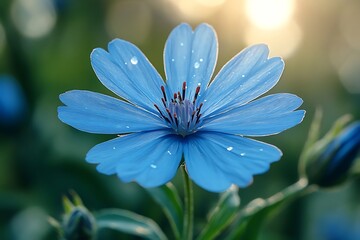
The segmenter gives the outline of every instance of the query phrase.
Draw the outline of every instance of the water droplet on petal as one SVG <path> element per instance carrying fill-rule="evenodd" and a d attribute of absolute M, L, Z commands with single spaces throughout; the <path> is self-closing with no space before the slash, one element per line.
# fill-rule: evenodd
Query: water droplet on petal
<path fill-rule="evenodd" d="M 246 76 L 244 74 L 240 76 L 243 78 Z"/>
<path fill-rule="evenodd" d="M 173 62 L 176 60 L 173 58 L 170 60 Z"/>
<path fill-rule="evenodd" d="M 193 53 L 194 53 L 194 50 L 190 51 Z"/>
<path fill-rule="evenodd" d="M 245 156 L 247 154 L 243 153 L 240 153 L 240 156 Z"/>
<path fill-rule="evenodd" d="M 225 148 L 229 151 L 232 151 L 233 149 L 234 148 L 230 146 L 230 147 Z"/>
<path fill-rule="evenodd" d="M 200 67 L 200 63 L 199 62 L 195 62 L 194 64 L 194 68 L 196 68 L 196 69 Z"/>
<path fill-rule="evenodd" d="M 203 62 L 203 59 L 201 58 L 198 60 L 201 62 Z"/>
<path fill-rule="evenodd" d="M 131 128 L 129 127 L 131 126 L 126 126 L 127 129 Z"/>
<path fill-rule="evenodd" d="M 182 42 L 181 41 L 180 46 L 184 46 L 184 43 Z"/>
<path fill-rule="evenodd" d="M 117 147 L 113 147 L 113 150 L 117 149 L 115 148 Z"/>
<path fill-rule="evenodd" d="M 170 155 L 172 155 L 172 154 L 168 149 L 167 153 Z"/>
<path fill-rule="evenodd" d="M 157 167 L 157 165 L 153 164 L 151 164 L 150 167 L 154 169 L 158 168 Z"/>
<path fill-rule="evenodd" d="M 132 60 L 130 60 L 133 65 L 136 65 L 138 62 L 138 60 L 135 56 L 130 59 Z"/>
<path fill-rule="evenodd" d="M 259 151 L 263 151 L 262 147 L 261 149 L 260 147 Z"/>

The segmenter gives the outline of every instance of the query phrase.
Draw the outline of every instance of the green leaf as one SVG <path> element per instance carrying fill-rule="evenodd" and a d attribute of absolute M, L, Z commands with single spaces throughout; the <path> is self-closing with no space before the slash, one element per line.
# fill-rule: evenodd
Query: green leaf
<path fill-rule="evenodd" d="M 182 204 L 178 193 L 176 189 L 173 184 L 169 183 L 157 188 L 146 189 L 151 196 L 161 207 L 169 221 L 173 231 L 176 239 L 180 239 L 180 233 L 182 232 L 183 224 L 183 217 Z"/>
<path fill-rule="evenodd" d="M 258 239 L 258 235 L 263 222 L 270 214 L 277 210 L 285 204 L 290 202 L 297 198 L 302 196 L 307 193 L 309 193 L 314 189 L 309 189 L 307 181 L 304 179 L 300 179 L 299 181 L 267 199 L 263 199 L 259 198 L 252 201 L 244 208 L 240 211 L 235 222 L 232 226 L 232 228 L 225 240 L 235 240 L 239 239 L 254 240 Z"/>
<path fill-rule="evenodd" d="M 228 226 L 229 226 L 236 215 L 238 209 L 240 205 L 240 199 L 238 195 L 238 188 L 234 186 L 222 194 L 216 206 L 210 214 L 208 223 L 200 234 L 197 239 L 202 240 L 214 239 L 218 235 Z"/>
<path fill-rule="evenodd" d="M 107 209 L 98 212 L 95 214 L 95 217 L 98 229 L 99 230 L 107 228 L 134 235 L 154 240 L 163 240 L 168 239 L 159 227 L 153 220 L 148 218 L 126 210 L 116 209 Z"/>

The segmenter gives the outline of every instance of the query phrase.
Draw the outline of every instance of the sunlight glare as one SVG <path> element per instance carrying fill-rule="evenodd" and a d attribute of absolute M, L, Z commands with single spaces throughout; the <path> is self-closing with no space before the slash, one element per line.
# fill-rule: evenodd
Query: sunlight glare
<path fill-rule="evenodd" d="M 301 42 L 302 38 L 302 32 L 299 26 L 294 22 L 289 22 L 288 24 L 280 28 L 275 29 L 271 30 L 267 29 L 262 29 L 253 27 L 249 27 L 245 32 L 245 42 L 249 45 L 260 43 L 264 43 L 268 44 L 270 49 L 273 56 L 280 56 L 284 58 L 287 58 L 291 56 L 299 46 Z"/>
<path fill-rule="evenodd" d="M 282 26 L 286 24 L 291 18 L 294 11 L 294 0 L 246 0 L 245 5 L 247 15 L 252 24 L 260 28 L 267 29 L 274 29 Z"/>

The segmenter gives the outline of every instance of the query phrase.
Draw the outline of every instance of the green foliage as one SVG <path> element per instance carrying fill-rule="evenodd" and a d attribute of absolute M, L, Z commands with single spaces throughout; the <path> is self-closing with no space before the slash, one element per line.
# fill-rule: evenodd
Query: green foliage
<path fill-rule="evenodd" d="M 171 225 L 175 238 L 179 240 L 183 227 L 183 215 L 182 204 L 177 190 L 171 182 L 165 185 L 157 188 L 150 188 L 146 190 L 151 196 L 159 205 L 163 210 Z"/>
<path fill-rule="evenodd" d="M 210 213 L 208 221 L 206 225 L 201 232 L 197 239 L 200 240 L 206 240 L 213 239 L 221 233 L 232 221 L 236 215 L 240 205 L 240 199 L 238 195 L 238 187 L 233 186 L 221 195 L 219 201 L 215 207 Z"/>
<path fill-rule="evenodd" d="M 126 210 L 116 209 L 106 209 L 100 211 L 95 214 L 95 218 L 97 223 L 98 229 L 100 231 L 104 229 L 110 229 L 126 233 L 133 235 L 140 236 L 147 239 L 156 240 L 163 240 L 168 239 L 159 227 L 153 220 Z"/>

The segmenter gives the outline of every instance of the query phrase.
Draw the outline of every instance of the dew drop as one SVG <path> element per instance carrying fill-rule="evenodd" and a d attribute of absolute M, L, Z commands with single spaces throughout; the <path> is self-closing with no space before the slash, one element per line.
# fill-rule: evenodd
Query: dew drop
<path fill-rule="evenodd" d="M 184 46 L 184 43 L 182 42 L 181 41 L 180 46 Z"/>
<path fill-rule="evenodd" d="M 176 60 L 173 58 L 170 60 L 173 62 Z"/>
<path fill-rule="evenodd" d="M 135 56 L 130 59 L 132 60 L 130 60 L 133 65 L 136 65 L 138 62 L 138 60 Z"/>
<path fill-rule="evenodd" d="M 203 59 L 201 58 L 198 60 L 201 62 L 203 62 Z"/>
<path fill-rule="evenodd" d="M 193 53 L 194 53 L 194 50 L 190 51 Z"/>
<path fill-rule="evenodd" d="M 258 150 L 262 152 L 264 150 L 261 148 Z"/>
<path fill-rule="evenodd" d="M 111 148 L 114 150 L 117 148 L 115 147 Z"/>
<path fill-rule="evenodd" d="M 172 154 L 168 149 L 167 153 L 170 155 L 172 155 Z"/>
<path fill-rule="evenodd" d="M 229 151 L 232 151 L 233 149 L 234 148 L 230 146 L 230 147 L 225 148 Z"/>
<path fill-rule="evenodd" d="M 244 74 L 240 76 L 243 78 L 246 76 Z"/>
<path fill-rule="evenodd" d="M 199 62 L 195 62 L 194 64 L 194 68 L 196 68 L 196 69 L 200 67 L 200 63 Z"/>
<path fill-rule="evenodd" d="M 131 128 L 129 127 L 131 126 L 126 126 L 127 129 Z"/>
<path fill-rule="evenodd" d="M 158 168 L 157 167 L 157 165 L 153 164 L 151 164 L 150 167 L 154 169 Z"/>
<path fill-rule="evenodd" d="M 240 156 L 245 156 L 247 154 L 243 153 L 240 153 Z"/>
<path fill-rule="evenodd" d="M 125 62 L 124 64 L 127 65 L 129 63 Z"/>

